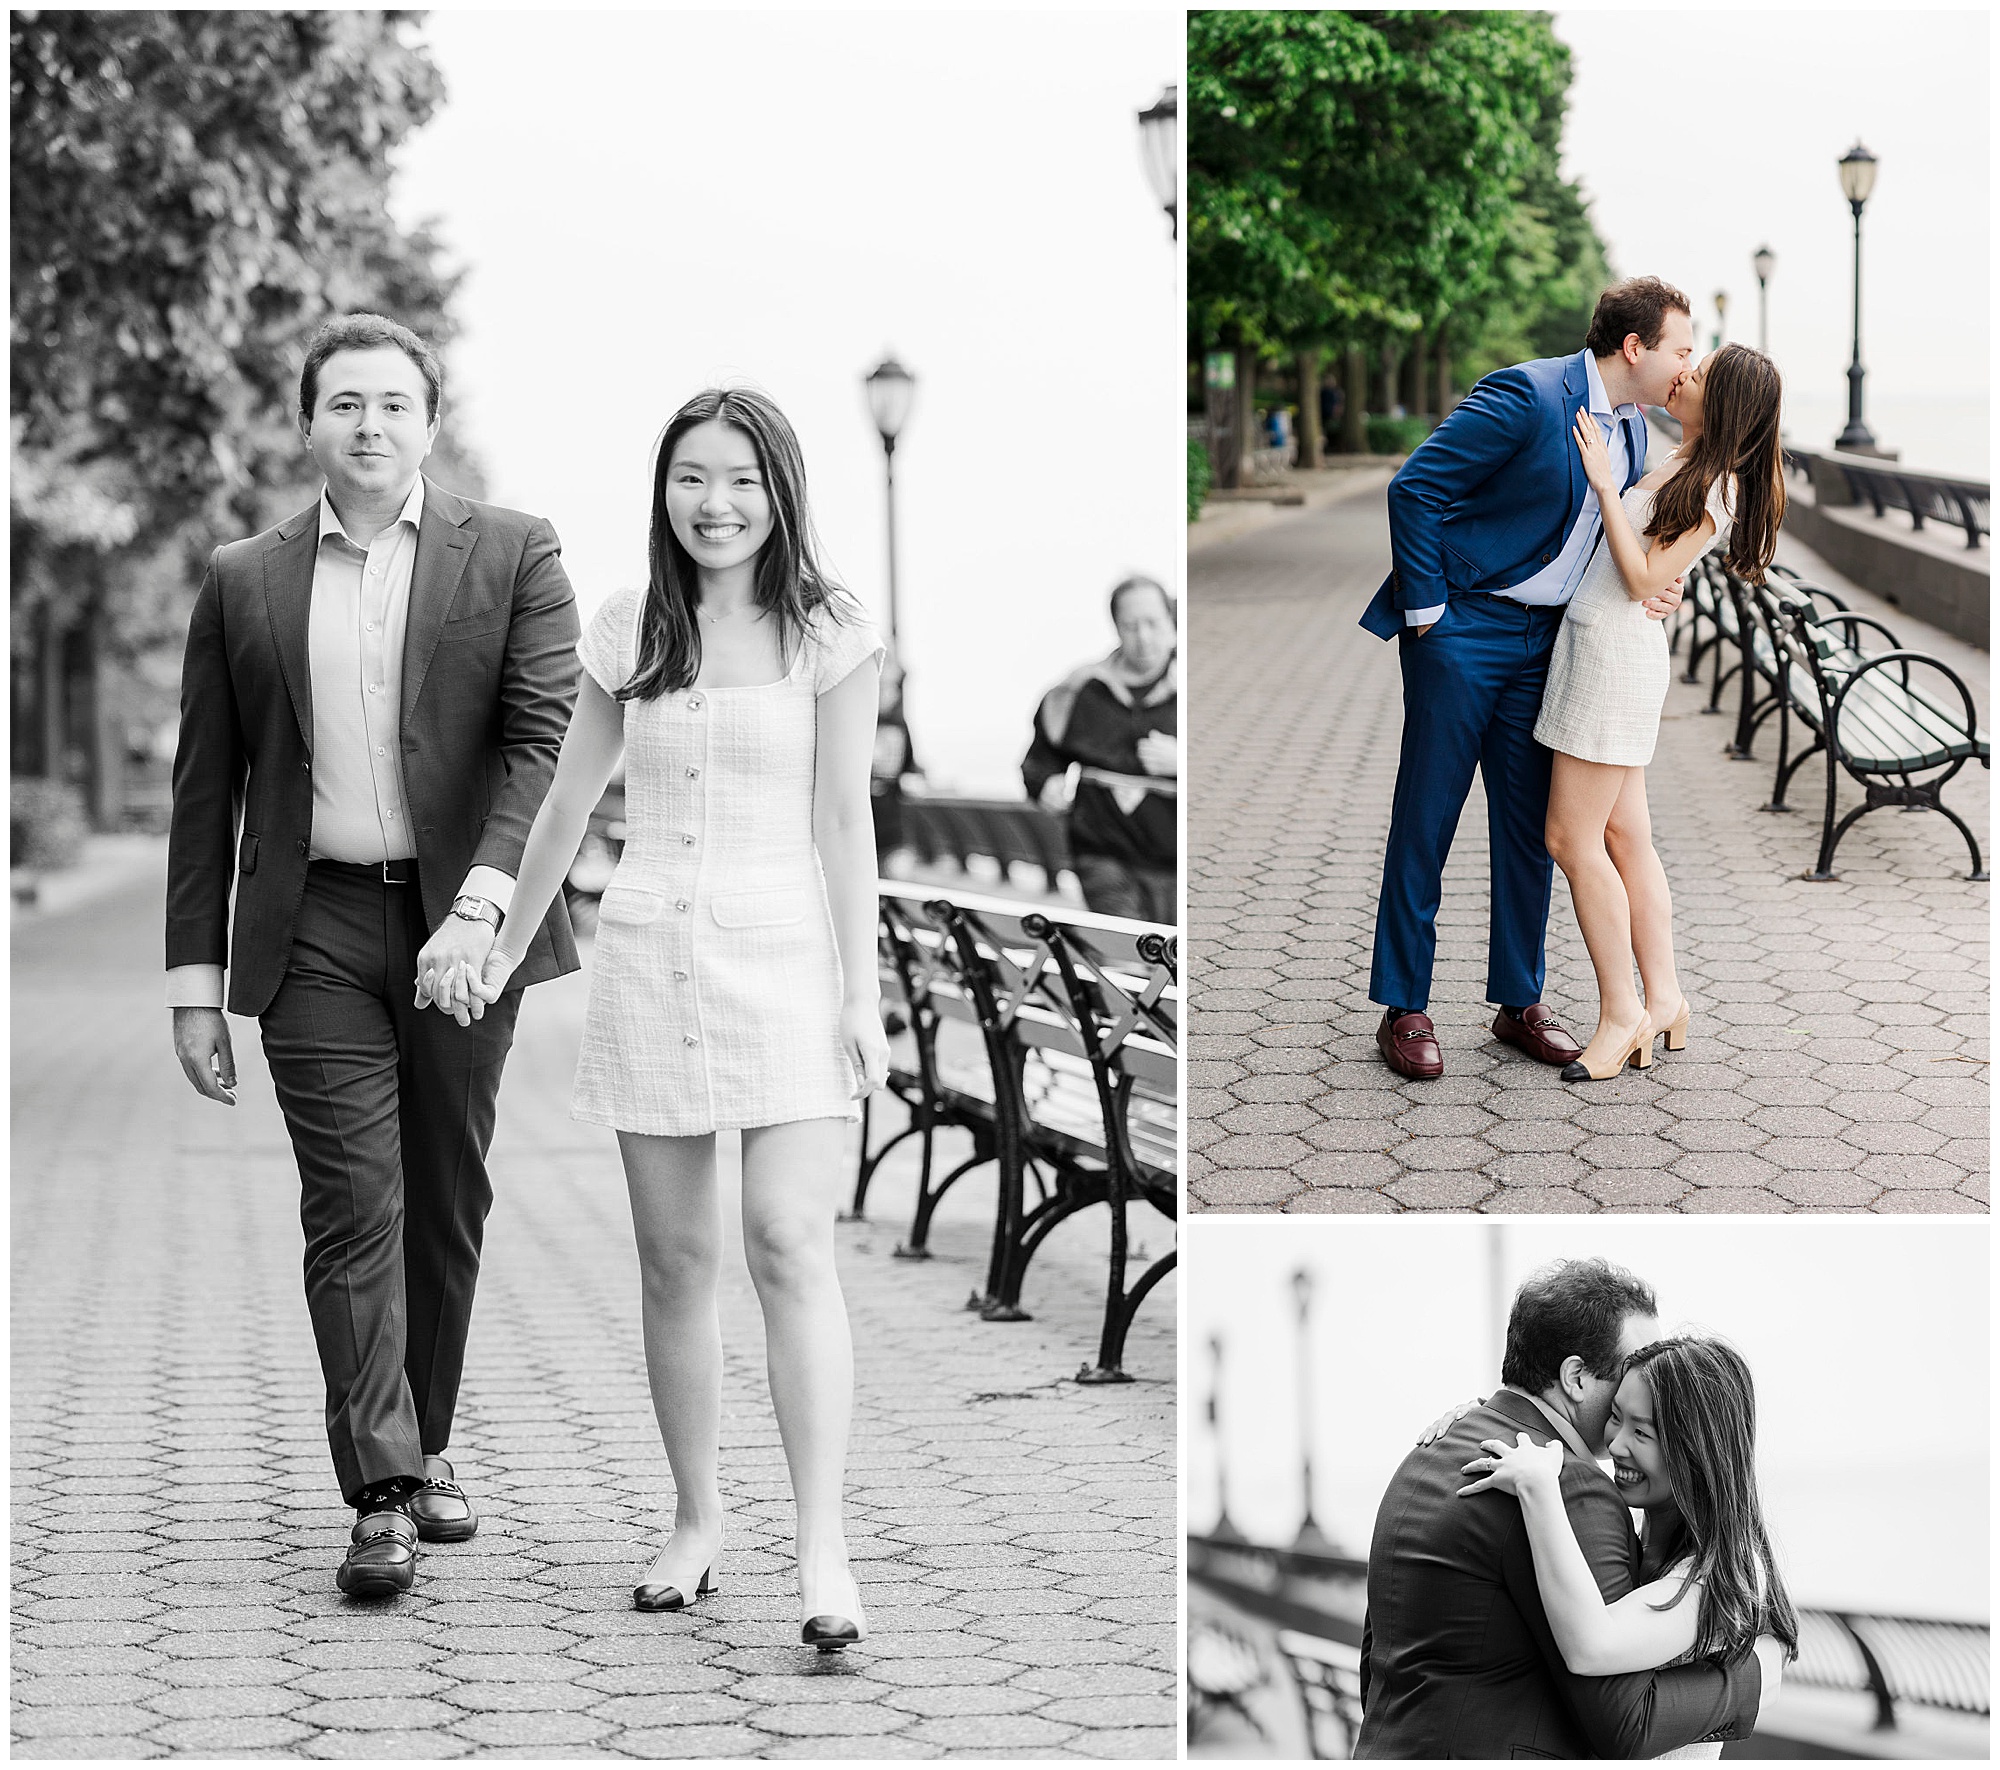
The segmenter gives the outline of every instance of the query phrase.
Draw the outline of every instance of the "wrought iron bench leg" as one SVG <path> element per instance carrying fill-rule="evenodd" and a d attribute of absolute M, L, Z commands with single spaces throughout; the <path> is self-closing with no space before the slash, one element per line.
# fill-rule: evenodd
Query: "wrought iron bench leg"
<path fill-rule="evenodd" d="M 1003 1140 L 999 1163 L 999 1187 L 993 1240 L 985 1289 L 970 1295 L 966 1307 L 989 1321 L 1025 1321 L 1033 1318 L 1018 1308 L 1021 1269 L 1026 1265 L 1021 1248 L 1025 1203 L 1025 1156 Z"/>
<path fill-rule="evenodd" d="M 1832 746 L 1821 739 L 1826 753 L 1827 782 L 1821 846 L 1816 868 L 1802 877 L 1811 882 L 1829 882 L 1838 877 L 1831 869 L 1832 858 L 1840 838 L 1859 815 L 1867 809 L 1866 805 L 1858 808 L 1836 827 L 1838 765 Z"/>
<path fill-rule="evenodd" d="M 1784 795 L 1790 772 L 1787 765 L 1789 754 L 1789 697 L 1781 688 L 1777 691 L 1777 707 L 1779 718 L 1778 754 L 1771 798 L 1760 810 L 1774 813 L 1787 812 L 1793 809 L 1784 803 Z"/>
<path fill-rule="evenodd" d="M 1118 1383 L 1133 1380 L 1122 1369 L 1123 1348 L 1131 1323 L 1147 1293 L 1177 1265 L 1177 1251 L 1154 1263 L 1127 1294 L 1114 1289 L 1108 1301 L 1103 1335 L 1096 1367 L 1086 1366 L 1078 1372 L 1076 1381 L 1085 1384 Z"/>
<path fill-rule="evenodd" d="M 1984 867 L 1981 850 L 1972 830 L 1960 816 L 1943 802 L 1941 796 L 1935 802 L 1935 808 L 1944 814 L 1958 829 L 1966 841 L 1971 854 L 1972 870 L 1968 877 L 1972 882 L 1984 882 L 1990 878 Z"/>
<path fill-rule="evenodd" d="M 926 1131 L 924 1165 L 920 1179 L 917 1203 L 908 1240 L 895 1248 L 893 1257 L 911 1260 L 925 1260 L 931 1258 L 927 1245 L 929 1227 L 936 1208 L 953 1184 L 972 1169 L 995 1159 L 995 1153 L 989 1141 L 975 1129 L 973 1154 L 951 1171 L 933 1188 L 927 1184 L 930 1165 L 930 1132 Z"/>

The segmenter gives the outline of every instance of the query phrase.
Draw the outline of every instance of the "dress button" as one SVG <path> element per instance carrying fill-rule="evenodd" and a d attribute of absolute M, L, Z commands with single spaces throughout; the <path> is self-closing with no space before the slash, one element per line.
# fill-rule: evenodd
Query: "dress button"
<path fill-rule="evenodd" d="M 691 846 L 695 844 L 697 838 L 692 834 L 685 834 L 683 838 L 684 845 Z"/>
<path fill-rule="evenodd" d="M 699 777 L 700 771 L 698 767 L 691 766 L 686 769 L 687 778 L 694 779 Z"/>
<path fill-rule="evenodd" d="M 691 907 L 688 900 L 682 899 L 676 901 L 676 906 L 677 910 L 684 912 L 688 911 Z"/>
<path fill-rule="evenodd" d="M 690 710 L 696 711 L 700 711 L 702 706 L 702 702 L 699 696 L 691 696 L 687 703 Z"/>
<path fill-rule="evenodd" d="M 698 1041 L 694 1035 L 684 1035 L 684 1044 L 689 1047 L 697 1047 Z"/>
<path fill-rule="evenodd" d="M 689 973 L 684 970 L 676 970 L 673 977 L 678 981 L 687 981 Z"/>

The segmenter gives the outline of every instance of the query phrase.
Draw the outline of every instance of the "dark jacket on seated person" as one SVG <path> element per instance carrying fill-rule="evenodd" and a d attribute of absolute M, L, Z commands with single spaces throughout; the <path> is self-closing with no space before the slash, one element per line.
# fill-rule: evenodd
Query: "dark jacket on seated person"
<path fill-rule="evenodd" d="M 1135 691 L 1116 674 L 1109 658 L 1078 669 L 1044 696 L 1036 713 L 1034 739 L 1021 768 L 1028 797 L 1038 799 L 1047 781 L 1077 763 L 1084 769 L 1068 819 L 1069 846 L 1076 855 L 1097 855 L 1131 865 L 1172 870 L 1176 863 L 1176 782 L 1173 776 L 1148 776 L 1139 760 L 1138 743 L 1148 732 L 1178 733 L 1177 659 L 1171 660 L 1154 683 Z"/>

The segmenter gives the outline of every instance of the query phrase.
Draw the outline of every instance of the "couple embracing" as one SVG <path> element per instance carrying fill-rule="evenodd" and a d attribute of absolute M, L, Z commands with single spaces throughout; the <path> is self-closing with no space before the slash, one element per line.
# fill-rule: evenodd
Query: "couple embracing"
<path fill-rule="evenodd" d="M 1661 1336 L 1655 1294 L 1641 1279 L 1600 1259 L 1559 1261 L 1528 1276 L 1511 1304 L 1499 1389 L 1437 1422 L 1395 1472 L 1378 1511 L 1369 1556 L 1361 1677 L 1363 1712 L 1357 1758 L 1719 1758 L 1724 1742 L 1748 1737 L 1798 1645 L 1798 1625 L 1764 1523 L 1755 1472 L 1755 1396 L 1748 1365 L 1725 1341 L 1702 1335 Z"/>
<path fill-rule="evenodd" d="M 1390 1068 L 1413 1080 L 1443 1075 L 1442 1043 L 1428 1013 L 1442 872 L 1476 766 L 1488 800 L 1492 881 L 1486 997 L 1498 1007 L 1493 1034 L 1576 1082 L 1602 1081 L 1651 1064 L 1655 1040 L 1684 1049 L 1691 1015 L 1675 970 L 1670 889 L 1652 842 L 1645 781 L 1670 676 L 1663 619 L 1680 603 L 1682 574 L 1714 549 L 1741 578 L 1762 582 L 1783 513 L 1780 375 L 1763 353 L 1730 343 L 1696 363 L 1688 299 L 1658 278 L 1635 278 L 1604 291 L 1578 355 L 1527 362 L 1486 376 L 1408 459 L 1388 488 L 1393 567 L 1360 624 L 1401 647 L 1405 723 L 1375 932 L 1369 996 L 1385 1008 L 1376 1042 Z M 1597 982 L 1598 1024 L 1581 1046 L 1542 999 L 1553 862 L 1563 867 Z M 1680 445 L 1649 472 L 1645 405 L 1663 406 L 1681 425 Z"/>
<path fill-rule="evenodd" d="M 333 1470 L 355 1519 L 335 1583 L 351 1597 L 388 1597 L 412 1589 L 419 1545 L 471 1538 L 479 1515 L 448 1457 L 491 1188 L 486 1161 L 523 988 L 579 969 L 561 887 L 612 770 L 626 758 L 628 844 L 602 910 L 572 1116 L 617 1130 L 638 1246 L 647 1373 L 677 1496 L 673 1531 L 632 1596 L 639 1610 L 678 1610 L 713 1591 L 721 1542 L 718 1129 L 741 1129 L 744 1246 L 765 1319 L 771 1392 L 796 1500 L 801 1639 L 828 1651 L 860 1638 L 865 1624 L 841 1525 L 853 1361 L 831 1230 L 847 1125 L 887 1067 L 874 964 L 876 900 L 869 776 L 883 647 L 859 608 L 818 566 L 797 436 L 772 402 L 751 390 L 708 390 L 672 416 L 653 464 L 648 584 L 610 596 L 582 634 L 555 534 L 546 520 L 458 497 L 421 472 L 438 435 L 443 372 L 429 345 L 395 321 L 364 313 L 329 322 L 304 356 L 297 420 L 322 496 L 273 530 L 216 549 L 197 597 L 186 647 L 169 862 L 166 953 L 176 1052 L 199 1093 L 233 1106 L 236 1072 L 224 1007 L 255 1018 L 300 1171 L 306 1295 L 320 1359 Z"/>

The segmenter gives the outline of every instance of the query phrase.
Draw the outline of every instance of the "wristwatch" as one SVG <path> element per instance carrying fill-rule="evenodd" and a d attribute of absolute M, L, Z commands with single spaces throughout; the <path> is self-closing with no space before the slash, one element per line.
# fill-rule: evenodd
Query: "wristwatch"
<path fill-rule="evenodd" d="M 503 913 L 497 905 L 486 899 L 471 895 L 461 895 L 454 900 L 449 914 L 466 920 L 484 922 L 497 932 L 503 919 Z"/>

